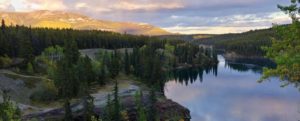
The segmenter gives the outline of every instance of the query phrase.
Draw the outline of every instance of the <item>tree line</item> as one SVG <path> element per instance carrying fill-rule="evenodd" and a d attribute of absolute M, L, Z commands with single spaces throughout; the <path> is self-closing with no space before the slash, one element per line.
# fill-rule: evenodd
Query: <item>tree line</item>
<path fill-rule="evenodd" d="M 271 46 L 272 40 L 272 38 L 277 38 L 277 36 L 275 33 L 276 31 L 272 28 L 268 29 L 258 30 L 252 30 L 244 33 L 236 34 L 232 34 L 216 35 L 211 37 L 198 39 L 199 40 L 194 40 L 194 43 L 200 44 L 213 45 L 218 49 L 224 50 L 227 52 L 234 52 L 240 55 L 247 56 L 263 56 L 267 53 L 262 49 L 262 47 L 267 46 L 267 47 Z"/>
<path fill-rule="evenodd" d="M 34 28 L 22 26 L 6 26 L 3 20 L 0 35 L 0 44 L 1 48 L 0 55 L 0 61 L 2 65 L 18 58 L 23 59 L 22 64 L 17 66 L 23 73 L 33 75 L 43 75 L 51 80 L 42 88 L 33 93 L 30 98 L 35 101 L 54 101 L 59 99 L 64 101 L 64 106 L 65 112 L 64 121 L 72 121 L 74 117 L 72 114 L 70 100 L 77 97 L 82 97 L 84 104 L 84 120 L 92 120 L 94 115 L 93 108 L 93 98 L 90 94 L 92 85 L 103 85 L 109 82 L 116 82 L 115 90 L 112 101 L 108 101 L 108 103 L 113 103 L 113 115 L 109 116 L 112 120 L 117 121 L 121 120 L 120 113 L 120 103 L 118 96 L 117 78 L 120 73 L 127 75 L 136 77 L 151 88 L 151 107 L 150 105 L 147 112 L 153 115 L 149 116 L 145 116 L 146 109 L 140 104 L 138 105 L 139 119 L 144 119 L 153 120 L 155 110 L 155 95 L 154 91 L 158 90 L 162 91 L 163 85 L 167 78 L 166 76 L 168 71 L 181 67 L 185 67 L 211 65 L 217 64 L 217 60 L 216 53 L 211 49 L 205 49 L 187 42 L 178 40 L 162 40 L 155 37 L 143 36 L 138 36 L 101 31 L 91 30 L 54 29 L 42 28 Z M 90 48 L 100 48 L 97 53 L 95 59 L 82 55 L 78 49 L 88 49 Z M 136 103 L 140 102 L 142 93 L 136 95 Z"/>
<path fill-rule="evenodd" d="M 7 56 L 11 58 L 19 57 L 24 58 L 28 61 L 32 61 L 33 56 L 41 54 L 45 48 L 58 45 L 63 46 L 65 40 L 74 40 L 77 44 L 79 49 L 92 48 L 103 48 L 110 49 L 125 48 L 140 47 L 148 41 L 160 41 L 158 38 L 146 36 L 138 36 L 105 31 L 95 30 L 84 30 L 62 29 L 38 28 L 34 28 L 17 25 L 15 26 L 7 26 L 3 19 L 1 23 L 0 42 L 0 57 Z"/>

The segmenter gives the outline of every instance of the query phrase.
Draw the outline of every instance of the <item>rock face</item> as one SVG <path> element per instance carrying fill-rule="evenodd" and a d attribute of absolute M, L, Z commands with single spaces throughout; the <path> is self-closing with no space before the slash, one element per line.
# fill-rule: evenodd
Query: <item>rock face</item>
<path fill-rule="evenodd" d="M 157 111 L 157 115 L 158 115 L 160 121 L 168 121 L 172 120 L 177 121 L 181 120 L 182 121 L 189 121 L 190 119 L 190 111 L 186 108 L 175 102 L 171 100 L 161 97 L 161 99 L 160 97 L 155 105 Z M 122 98 L 122 104 L 125 108 L 126 112 L 127 110 L 128 116 L 130 121 L 137 121 L 136 116 L 137 118 L 137 111 L 134 97 L 133 96 L 130 96 Z M 149 96 L 148 94 L 144 94 L 143 101 L 142 101 L 144 106 L 147 107 L 149 106 Z"/>
<path fill-rule="evenodd" d="M 160 97 L 155 105 L 158 115 L 160 121 L 168 121 L 172 120 L 181 121 L 189 121 L 190 119 L 190 111 L 186 108 L 177 103 L 165 98 L 166 97 Z M 64 114 L 64 109 L 60 108 L 61 109 L 56 109 L 45 112 L 42 112 L 38 114 L 32 114 L 24 116 L 23 119 L 25 121 L 33 119 L 44 120 L 61 120 Z M 121 96 L 121 104 L 123 108 L 127 113 L 128 119 L 130 121 L 137 121 L 136 116 L 137 118 L 137 108 L 135 102 L 135 97 L 132 95 Z M 82 109 L 80 109 L 80 108 L 75 111 L 74 112 L 74 108 L 79 107 L 80 103 L 72 105 L 73 115 L 75 117 L 74 121 L 81 121 L 83 118 L 82 113 L 83 115 Z M 104 109 L 105 105 L 100 105 L 102 106 L 96 106 L 94 110 L 95 114 L 101 115 L 104 113 Z M 145 93 L 143 97 L 143 104 L 145 107 L 149 106 L 149 94 Z"/>
<path fill-rule="evenodd" d="M 190 111 L 188 109 L 173 101 L 168 99 L 160 101 L 156 104 L 156 105 L 160 119 L 162 121 L 170 120 L 181 121 L 189 121 L 191 119 L 190 115 Z"/>
<path fill-rule="evenodd" d="M 22 25 L 34 27 L 60 28 L 70 28 L 82 30 L 100 30 L 111 31 L 115 32 L 132 34 L 139 35 L 169 35 L 170 33 L 162 29 L 148 24 L 142 23 L 120 22 L 116 22 L 100 20 L 93 19 L 89 17 L 75 13 L 59 11 L 55 11 L 39 10 L 41 11 L 25 12 L 1 12 L 0 10 L 0 17 L 5 20 L 6 24 L 9 25 Z"/>

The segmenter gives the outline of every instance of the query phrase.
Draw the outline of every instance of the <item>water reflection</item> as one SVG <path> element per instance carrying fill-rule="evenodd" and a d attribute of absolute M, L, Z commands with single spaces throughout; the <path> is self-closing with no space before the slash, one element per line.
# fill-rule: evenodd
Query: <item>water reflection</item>
<path fill-rule="evenodd" d="M 192 121 L 296 121 L 300 120 L 300 95 L 299 91 L 291 86 L 288 86 L 284 88 L 280 88 L 280 81 L 274 78 L 269 81 L 260 84 L 256 82 L 260 77 L 261 67 L 257 66 L 239 64 L 235 63 L 226 63 L 224 59 L 220 55 L 219 58 L 220 64 L 216 67 L 211 67 L 203 69 L 202 68 L 183 70 L 178 70 L 174 72 L 174 79 L 166 83 L 164 90 L 167 97 L 189 108 L 192 117 Z"/>
<path fill-rule="evenodd" d="M 216 77 L 217 75 L 218 70 L 217 72 L 218 67 L 216 66 L 211 66 L 213 67 L 196 68 L 185 69 L 173 70 L 171 73 L 173 78 L 178 82 L 182 84 L 188 85 L 189 83 L 191 84 L 197 80 L 199 80 L 201 83 L 203 80 L 203 75 L 206 74 L 212 73 L 212 75 L 213 73 Z"/>
<path fill-rule="evenodd" d="M 234 63 L 227 63 L 226 61 L 225 67 L 241 72 L 245 72 L 252 71 L 254 73 L 262 73 L 262 67 L 260 66 L 255 65 L 251 64 Z"/>

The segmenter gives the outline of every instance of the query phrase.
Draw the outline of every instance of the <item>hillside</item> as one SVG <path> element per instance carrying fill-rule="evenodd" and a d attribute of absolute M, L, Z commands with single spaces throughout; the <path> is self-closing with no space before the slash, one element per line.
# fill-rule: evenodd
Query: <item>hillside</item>
<path fill-rule="evenodd" d="M 189 41 L 195 44 L 200 45 L 211 45 L 215 47 L 216 49 L 224 51 L 228 54 L 230 53 L 235 55 L 242 56 L 250 56 L 254 57 L 255 56 L 259 56 L 259 57 L 263 56 L 265 52 L 262 49 L 263 46 L 270 46 L 271 44 L 271 39 L 275 37 L 276 38 L 277 38 L 275 32 L 272 28 L 267 29 L 253 30 L 246 32 L 240 33 L 218 34 L 198 34 L 182 35 L 178 34 L 170 35 L 164 35 L 158 36 L 163 39 L 178 40 L 182 40 Z"/>
<path fill-rule="evenodd" d="M 269 39 L 269 37 L 274 36 L 274 31 L 271 29 L 261 29 L 259 30 L 252 30 L 247 32 L 239 33 L 233 33 L 225 34 L 210 36 L 210 37 L 194 39 L 194 42 L 197 42 L 203 44 L 210 44 L 210 45 L 228 42 L 239 41 L 244 42 L 242 41 L 255 40 L 262 40 Z"/>
<path fill-rule="evenodd" d="M 276 37 L 276 35 L 273 29 L 263 29 L 259 30 L 252 30 L 247 32 L 241 33 L 229 34 L 217 35 L 205 38 L 194 39 L 192 43 L 208 45 L 212 45 L 218 49 L 224 50 L 228 53 L 234 52 L 235 54 L 245 56 L 263 56 L 265 53 L 262 49 L 263 46 L 270 46 L 271 44 L 271 39 L 275 37 Z"/>
<path fill-rule="evenodd" d="M 163 39 L 179 40 L 191 41 L 199 39 L 210 38 L 215 36 L 217 35 L 211 34 L 191 34 L 187 35 L 179 34 L 175 34 L 171 35 L 164 35 L 158 36 Z"/>
<path fill-rule="evenodd" d="M 0 10 L 0 15 L 2 19 L 4 19 L 8 25 L 12 24 L 13 25 L 22 25 L 34 27 L 38 27 L 59 28 L 70 28 L 82 30 L 103 30 L 124 33 L 139 35 L 166 35 L 170 34 L 170 33 L 162 29 L 148 24 L 142 23 L 119 22 L 106 21 L 102 20 L 97 20 L 84 15 L 82 15 L 75 13 L 59 11 L 54 11 L 40 10 L 42 11 L 24 12 L 1 12 Z"/>

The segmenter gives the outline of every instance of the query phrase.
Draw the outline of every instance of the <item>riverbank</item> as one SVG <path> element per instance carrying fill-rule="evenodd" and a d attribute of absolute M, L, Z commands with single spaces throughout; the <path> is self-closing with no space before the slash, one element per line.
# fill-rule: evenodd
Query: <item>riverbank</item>
<path fill-rule="evenodd" d="M 1 88 L 6 87 L 14 89 L 12 93 L 13 101 L 17 103 L 20 108 L 23 115 L 21 119 L 25 121 L 34 119 L 39 120 L 60 120 L 64 115 L 64 109 L 62 108 L 63 102 L 62 100 L 54 101 L 50 103 L 36 102 L 31 102 L 29 98 L 31 93 L 34 92 L 35 88 L 30 88 L 25 85 L 25 80 L 23 75 L 18 75 L 18 77 L 13 78 L 7 75 L 7 73 L 11 73 L 13 72 L 2 70 L 0 74 L 1 80 Z M 125 111 L 126 111 L 130 121 L 135 121 L 136 115 L 137 115 L 134 95 L 138 91 L 142 91 L 144 95 L 142 103 L 143 102 L 145 106 L 149 105 L 149 88 L 145 85 L 139 81 L 135 81 L 132 77 L 123 75 L 122 74 L 117 77 L 119 84 L 119 96 L 121 100 L 120 102 Z M 189 110 L 188 109 L 173 101 L 166 98 L 163 93 L 156 92 L 158 100 L 156 105 L 160 120 L 183 120 L 188 121 L 190 118 Z M 92 90 L 92 94 L 91 94 L 94 98 L 94 106 L 95 104 L 94 112 L 98 115 L 102 115 L 106 104 L 108 94 L 111 94 L 115 83 L 108 83 L 104 86 L 93 86 L 91 90 Z M 82 118 L 83 106 L 82 99 L 78 98 L 74 98 L 71 102 L 72 111 L 74 116 L 76 120 L 80 120 Z M 41 81 L 35 81 L 33 85 L 36 86 L 40 85 Z M 27 94 L 22 96 L 22 99 L 16 98 L 22 93 Z M 176 117 L 173 116 L 176 115 Z"/>
<path fill-rule="evenodd" d="M 270 68 L 276 67 L 276 64 L 271 60 L 263 56 L 250 56 L 240 55 L 233 52 L 228 52 L 223 54 L 222 54 L 226 61 L 230 63 L 236 63 L 247 64 L 251 64 L 263 67 L 272 67 Z"/>

